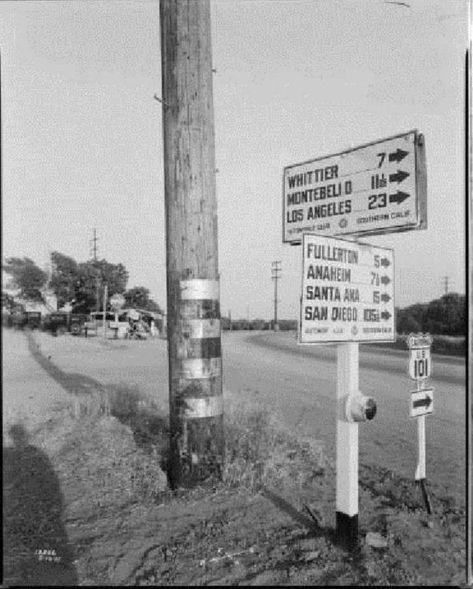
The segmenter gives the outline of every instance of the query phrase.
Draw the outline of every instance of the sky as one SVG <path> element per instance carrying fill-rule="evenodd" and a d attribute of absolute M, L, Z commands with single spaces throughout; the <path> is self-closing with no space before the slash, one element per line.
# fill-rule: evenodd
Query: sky
<path fill-rule="evenodd" d="M 449 291 L 465 293 L 465 52 L 469 43 L 468 0 L 407 0 L 405 4 L 376 0 L 211 0 L 217 183 L 219 262 L 222 316 L 272 319 L 274 310 L 271 263 L 280 260 L 281 276 L 278 286 L 278 318 L 293 319 L 299 315 L 302 259 L 301 247 L 282 242 L 282 180 L 284 167 L 328 155 L 415 129 L 426 136 L 428 229 L 365 238 L 361 241 L 395 250 L 395 305 L 400 307 L 441 297 L 448 277 Z M 1 1 L 0 6 L 2 182 L 2 256 L 28 256 L 44 269 L 54 249 L 79 261 L 91 259 L 93 230 L 97 231 L 97 256 L 113 263 L 123 263 L 131 275 L 127 287 L 146 286 L 160 305 L 166 309 L 166 276 L 162 119 L 161 105 L 152 97 L 161 95 L 159 0 L 60 1 Z"/>

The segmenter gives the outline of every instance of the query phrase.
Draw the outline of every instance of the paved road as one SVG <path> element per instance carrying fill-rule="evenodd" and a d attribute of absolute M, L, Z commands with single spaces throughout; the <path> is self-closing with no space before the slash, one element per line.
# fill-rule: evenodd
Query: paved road
<path fill-rule="evenodd" d="M 334 456 L 335 445 L 336 346 L 298 346 L 292 333 L 263 333 L 253 335 L 224 334 L 223 341 L 224 364 L 224 386 L 243 398 L 260 398 L 263 404 L 275 411 L 288 428 L 302 435 L 312 436 L 325 441 L 327 452 Z M 360 461 L 381 465 L 407 477 L 414 477 L 416 463 L 417 443 L 416 421 L 409 418 L 409 392 L 415 389 L 415 383 L 407 374 L 408 351 L 398 351 L 360 345 L 360 391 L 376 398 L 378 409 L 374 421 L 360 424 Z M 459 499 L 465 496 L 465 451 L 466 445 L 465 422 L 465 365 L 462 359 L 433 355 L 433 374 L 428 385 L 434 386 L 434 415 L 426 417 L 427 463 L 427 479 L 444 487 L 444 494 L 453 494 Z"/>

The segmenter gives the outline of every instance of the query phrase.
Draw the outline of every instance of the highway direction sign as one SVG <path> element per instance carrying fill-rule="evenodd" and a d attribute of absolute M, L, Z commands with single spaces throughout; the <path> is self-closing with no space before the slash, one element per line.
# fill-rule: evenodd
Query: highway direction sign
<path fill-rule="evenodd" d="M 416 130 L 361 146 L 333 155 L 315 159 L 283 168 L 283 241 L 294 244 L 301 243 L 302 233 L 309 232 L 327 235 L 371 235 L 427 228 L 426 173 L 424 137 Z"/>
<path fill-rule="evenodd" d="M 413 391 L 411 392 L 410 409 L 410 417 L 420 417 L 420 416 L 433 413 L 433 388 L 430 388 Z"/>
<path fill-rule="evenodd" d="M 301 307 L 298 340 L 300 344 L 329 343 L 333 342 L 394 341 L 395 337 L 394 308 L 394 253 L 392 249 L 369 245 L 338 238 L 304 233 L 302 237 L 303 262 Z"/>
<path fill-rule="evenodd" d="M 430 377 L 431 373 L 431 356 L 430 347 L 421 347 L 417 348 L 410 348 L 409 369 L 409 374 L 412 379 L 418 380 Z"/>

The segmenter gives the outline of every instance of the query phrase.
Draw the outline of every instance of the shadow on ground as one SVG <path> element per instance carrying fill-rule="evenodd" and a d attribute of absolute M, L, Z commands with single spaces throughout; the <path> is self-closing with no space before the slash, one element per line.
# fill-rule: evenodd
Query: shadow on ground
<path fill-rule="evenodd" d="M 314 515 L 309 512 L 312 517 L 309 517 L 299 511 L 283 498 L 267 488 L 263 486 L 262 495 L 268 499 L 279 509 L 287 514 L 298 524 L 306 528 L 312 537 L 316 537 L 325 536 L 328 541 L 335 542 L 334 532 L 331 528 L 320 526 Z"/>
<path fill-rule="evenodd" d="M 156 445 L 162 458 L 160 466 L 166 473 L 168 466 L 168 435 L 169 429 L 168 420 L 157 412 L 154 408 L 147 406 L 138 388 L 123 384 L 104 385 L 100 382 L 86 375 L 75 373 L 68 373 L 62 370 L 51 361 L 50 357 L 43 354 L 32 333 L 27 333 L 28 347 L 33 357 L 44 370 L 66 391 L 80 400 L 96 395 L 100 397 L 104 409 L 132 430 L 136 445 L 149 453 Z"/>
<path fill-rule="evenodd" d="M 4 494 L 3 498 L 4 536 L 4 582 L 8 585 L 37 585 L 74 586 L 78 584 L 77 574 L 73 562 L 73 555 L 62 520 L 63 500 L 58 478 L 47 456 L 37 448 L 29 443 L 28 434 L 22 424 L 15 424 L 8 430 L 14 446 L 3 448 Z"/>

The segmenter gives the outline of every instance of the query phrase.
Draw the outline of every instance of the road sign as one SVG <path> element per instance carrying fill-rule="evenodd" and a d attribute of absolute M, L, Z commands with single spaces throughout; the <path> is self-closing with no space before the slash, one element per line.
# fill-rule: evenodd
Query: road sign
<path fill-rule="evenodd" d="M 419 347 L 417 348 L 410 348 L 409 369 L 409 374 L 411 378 L 416 380 L 429 378 L 431 374 L 431 365 L 432 367 L 430 347 Z"/>
<path fill-rule="evenodd" d="M 426 187 L 426 172 L 424 142 L 423 134 L 413 131 L 361 146 L 333 155 L 315 159 L 283 168 L 283 242 L 301 243 L 302 233 L 307 232 L 329 235 L 370 235 L 427 228 Z"/>
<path fill-rule="evenodd" d="M 118 310 L 125 304 L 125 300 L 124 296 L 118 293 L 115 293 L 110 299 L 110 304 L 112 308 L 112 309 L 116 309 Z"/>
<path fill-rule="evenodd" d="M 418 417 L 429 414 L 433 413 L 433 388 L 429 388 L 427 389 L 422 389 L 411 392 L 410 409 L 410 417 Z"/>
<path fill-rule="evenodd" d="M 299 343 L 304 344 L 358 341 L 395 341 L 394 306 L 394 253 L 392 249 L 369 245 L 332 237 L 304 233 L 302 237 L 303 262 L 301 308 L 299 331 Z"/>

